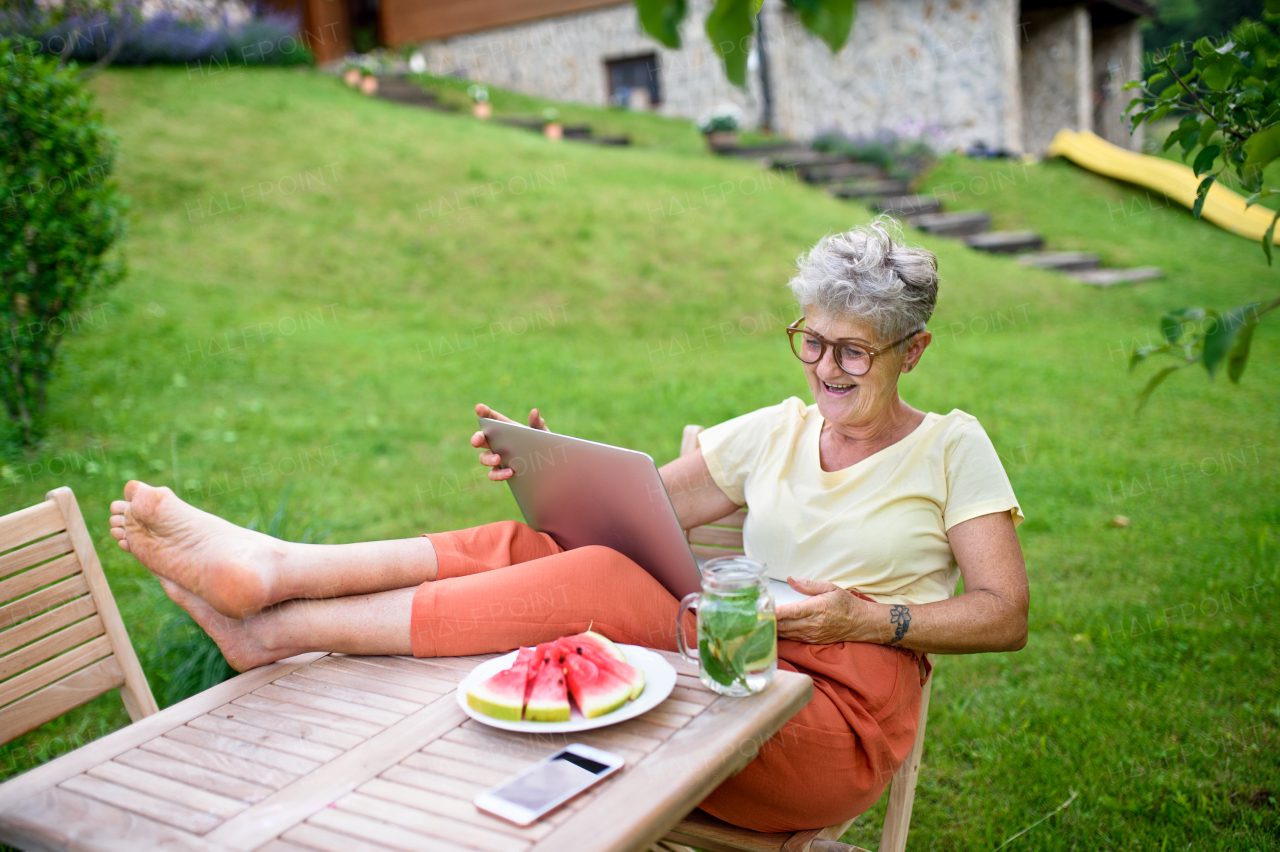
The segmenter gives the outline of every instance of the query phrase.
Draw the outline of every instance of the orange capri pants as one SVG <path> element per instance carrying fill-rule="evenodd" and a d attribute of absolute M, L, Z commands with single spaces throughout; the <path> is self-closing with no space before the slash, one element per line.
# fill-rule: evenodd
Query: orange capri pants
<path fill-rule="evenodd" d="M 464 530 L 429 535 L 438 559 L 438 580 L 422 584 L 415 593 L 411 621 L 412 650 L 417 657 L 454 656 L 507 651 L 593 628 L 615 641 L 675 651 L 678 601 L 640 566 L 608 547 L 586 547 L 564 552 L 550 537 L 510 520 Z M 814 681 L 814 698 L 773 737 L 741 772 L 727 779 L 699 805 L 705 812 L 738 826 L 768 833 L 825 827 L 856 817 L 876 802 L 913 745 L 921 698 L 920 660 L 910 651 L 865 643 L 811 645 L 783 639 L 778 642 L 779 668 L 808 674 Z"/>

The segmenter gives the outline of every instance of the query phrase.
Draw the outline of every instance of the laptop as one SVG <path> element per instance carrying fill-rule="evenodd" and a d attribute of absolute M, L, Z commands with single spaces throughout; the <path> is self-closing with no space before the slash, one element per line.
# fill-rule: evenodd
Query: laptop
<path fill-rule="evenodd" d="M 641 566 L 678 599 L 702 589 L 699 564 L 692 552 L 653 459 L 646 453 L 481 417 L 478 422 L 490 446 L 515 473 L 507 481 L 527 524 L 548 535 L 565 550 L 594 545 L 609 546 Z M 806 598 L 782 581 L 769 579 L 768 585 L 778 605 Z"/>

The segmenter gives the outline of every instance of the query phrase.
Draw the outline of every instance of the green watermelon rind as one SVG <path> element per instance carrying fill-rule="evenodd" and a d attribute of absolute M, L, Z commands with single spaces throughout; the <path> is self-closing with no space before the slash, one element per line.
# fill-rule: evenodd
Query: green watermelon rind
<path fill-rule="evenodd" d="M 646 684 L 645 674 L 641 669 L 615 657 L 602 653 L 599 643 L 591 641 L 581 641 L 589 634 L 579 634 L 575 636 L 565 637 L 558 641 L 563 643 L 567 642 L 569 647 L 580 646 L 586 649 L 586 654 L 581 655 L 606 669 L 629 685 L 630 689 L 629 699 L 634 700 L 644 691 Z M 632 676 L 626 675 L 618 670 L 617 666 L 625 666 Z"/>
<path fill-rule="evenodd" d="M 593 719 L 613 712 L 628 703 L 631 693 L 631 686 L 616 675 L 597 666 L 589 660 L 580 656 L 570 657 L 571 662 L 567 663 L 570 692 L 576 702 L 584 718 Z M 612 679 L 617 685 L 609 689 L 598 690 L 585 696 L 582 695 L 583 685 L 575 680 L 575 666 L 589 665 L 606 679 Z"/>
<path fill-rule="evenodd" d="M 622 649 L 615 643 L 604 636 L 593 631 L 586 631 L 586 632 L 563 638 L 586 640 L 593 642 L 605 653 L 621 662 L 627 662 L 626 656 Z"/>
<path fill-rule="evenodd" d="M 560 676 L 565 682 L 565 699 L 563 703 L 533 697 L 536 678 L 528 678 L 517 707 L 511 696 L 491 687 L 493 679 L 516 668 L 516 663 L 479 684 L 468 688 L 466 695 L 466 704 L 481 714 L 504 721 L 556 722 L 566 722 L 571 720 L 570 694 L 585 719 L 594 719 L 614 712 L 639 696 L 647 685 L 643 670 L 627 663 L 625 654 L 619 646 L 601 634 L 588 631 L 538 645 L 538 651 L 556 642 L 574 640 L 586 647 L 587 653 L 578 656 L 585 662 L 590 662 L 616 681 L 616 686 L 600 695 L 586 697 L 587 707 L 583 707 L 576 694 L 569 689 L 569 681 L 565 658 L 561 657 Z M 624 678 L 610 663 L 620 663 L 635 672 L 635 679 Z M 526 665 L 527 669 L 535 668 L 531 659 Z M 532 648 L 520 650 L 532 652 Z"/>
<path fill-rule="evenodd" d="M 567 685 L 562 665 L 548 661 L 543 663 L 538 674 L 538 679 L 529 690 L 524 709 L 524 716 L 527 721 L 550 722 L 564 722 L 570 720 L 571 714 Z M 554 670 L 558 669 L 558 676 L 564 685 L 564 696 L 563 703 L 538 697 L 538 687 L 544 679 L 544 673 L 548 672 L 548 665 L 556 666 Z M 538 648 L 540 656 L 550 651 L 554 651 L 554 648 L 543 649 L 552 643 L 542 643 Z"/>
<path fill-rule="evenodd" d="M 523 708 L 523 701 L 520 706 L 510 703 L 504 703 L 502 696 L 494 695 L 491 690 L 486 689 L 486 683 L 481 683 L 469 689 L 466 696 L 467 704 L 477 711 L 493 718 L 511 721 L 520 721 Z"/>

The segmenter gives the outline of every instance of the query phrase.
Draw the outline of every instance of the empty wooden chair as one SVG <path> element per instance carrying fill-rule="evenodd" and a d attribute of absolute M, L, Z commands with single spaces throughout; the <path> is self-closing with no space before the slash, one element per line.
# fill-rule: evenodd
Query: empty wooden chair
<path fill-rule="evenodd" d="M 695 811 L 665 836 L 659 847 L 675 848 L 690 846 L 710 852 L 867 852 L 858 847 L 842 843 L 838 840 L 852 824 L 853 820 L 826 828 L 789 833 L 770 834 L 751 831 L 728 824 L 700 811 Z M 901 852 L 905 849 L 924 741 L 932 680 L 931 676 L 924 685 L 917 734 L 910 754 L 892 778 L 888 792 L 888 802 L 878 852 Z M 689 530 L 688 536 L 694 555 L 701 559 L 743 553 L 742 528 L 748 510 L 741 509 L 710 524 Z M 692 452 L 697 448 L 697 437 L 704 427 L 690 425 L 685 427 L 682 438 L 681 456 Z"/>
<path fill-rule="evenodd" d="M 73 493 L 64 486 L 47 493 L 46 501 L 0 518 L 0 743 L 9 741 L 113 689 L 118 689 L 132 721 L 137 721 L 158 709 L 128 636 Z"/>

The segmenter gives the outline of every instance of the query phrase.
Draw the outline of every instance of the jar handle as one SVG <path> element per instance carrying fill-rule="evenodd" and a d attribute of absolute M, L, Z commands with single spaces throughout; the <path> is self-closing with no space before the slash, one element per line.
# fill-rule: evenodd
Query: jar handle
<path fill-rule="evenodd" d="M 683 658 L 692 662 L 700 662 L 699 652 L 696 645 L 692 648 L 687 647 L 685 638 L 684 623 L 684 615 L 691 609 L 696 609 L 700 595 L 695 591 L 685 596 L 681 601 L 676 621 L 676 630 L 678 649 Z"/>

